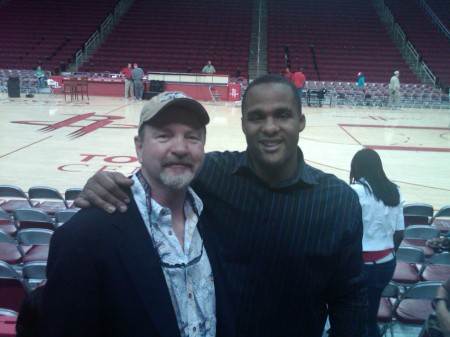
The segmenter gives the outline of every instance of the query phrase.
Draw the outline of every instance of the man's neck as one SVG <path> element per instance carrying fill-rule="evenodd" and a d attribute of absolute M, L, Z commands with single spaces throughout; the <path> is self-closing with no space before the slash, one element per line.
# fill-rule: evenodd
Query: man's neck
<path fill-rule="evenodd" d="M 144 172 L 142 172 L 145 179 L 150 186 L 151 190 L 151 198 L 163 207 L 170 209 L 173 229 L 176 235 L 182 249 L 184 250 L 184 233 L 186 218 L 184 211 L 184 207 L 187 195 L 188 188 L 180 189 L 176 189 L 168 187 L 160 182 L 155 181 L 146 177 Z"/>
<path fill-rule="evenodd" d="M 250 165 L 256 175 L 271 187 L 277 186 L 281 182 L 294 178 L 299 168 L 297 152 L 292 158 L 290 163 L 280 168 L 274 167 L 273 168 L 263 167 L 265 165 L 259 165 L 250 160 Z"/>

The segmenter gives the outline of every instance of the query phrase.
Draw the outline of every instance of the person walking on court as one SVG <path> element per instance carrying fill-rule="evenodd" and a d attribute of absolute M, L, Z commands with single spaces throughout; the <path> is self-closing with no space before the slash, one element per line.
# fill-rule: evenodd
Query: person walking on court
<path fill-rule="evenodd" d="M 391 78 L 388 89 L 389 89 L 389 100 L 388 102 L 390 109 L 401 109 L 400 104 L 401 97 L 400 92 L 400 83 L 399 79 L 400 73 L 399 71 L 395 71 L 393 76 Z"/>

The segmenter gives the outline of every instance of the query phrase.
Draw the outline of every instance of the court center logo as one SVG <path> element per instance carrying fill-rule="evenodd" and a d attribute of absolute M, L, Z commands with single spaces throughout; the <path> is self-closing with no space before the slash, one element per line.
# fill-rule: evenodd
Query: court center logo
<path fill-rule="evenodd" d="M 65 128 L 76 128 L 78 129 L 68 134 L 68 138 L 75 139 L 81 137 L 102 128 L 129 129 L 137 128 L 137 125 L 117 124 L 110 125 L 118 120 L 125 119 L 121 116 L 116 116 L 98 115 L 94 112 L 87 113 L 68 118 L 59 122 L 54 123 L 43 121 L 12 121 L 11 123 L 30 125 L 40 125 L 44 126 L 43 128 L 36 130 L 42 132 L 50 132 Z"/>

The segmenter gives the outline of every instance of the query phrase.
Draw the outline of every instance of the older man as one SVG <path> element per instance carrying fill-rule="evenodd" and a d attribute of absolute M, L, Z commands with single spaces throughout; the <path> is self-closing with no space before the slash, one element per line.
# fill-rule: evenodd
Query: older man
<path fill-rule="evenodd" d="M 109 214 L 98 209 L 82 210 L 70 221 L 57 230 L 52 239 L 47 270 L 48 281 L 45 287 L 43 299 L 42 336 L 109 336 L 167 336 L 200 336 L 204 337 L 225 336 L 234 336 L 234 325 L 219 276 L 210 264 L 207 244 L 202 240 L 197 223 L 203 208 L 202 202 L 189 185 L 200 170 L 204 161 L 205 125 L 210 121 L 207 113 L 201 104 L 177 93 L 166 92 L 155 97 L 143 107 L 139 125 L 139 134 L 134 138 L 137 155 L 142 167 L 132 178 L 134 185 L 126 191 L 128 198 L 132 200 L 126 213 Z"/>
<path fill-rule="evenodd" d="M 391 78 L 388 89 L 389 89 L 389 101 L 388 101 L 390 109 L 400 109 L 400 98 L 401 100 L 400 91 L 400 83 L 399 79 L 400 73 L 399 71 L 395 71 L 393 76 Z"/>
<path fill-rule="evenodd" d="M 246 137 L 248 148 L 243 152 L 213 152 L 206 155 L 205 164 L 194 185 L 206 204 L 202 216 L 206 241 L 213 243 L 220 257 L 237 322 L 237 336 L 285 336 L 322 337 L 326 316 L 330 318 L 332 336 L 345 337 L 361 337 L 365 330 L 367 299 L 365 282 L 362 272 L 362 217 L 358 197 L 345 182 L 306 164 L 301 150 L 298 146 L 299 135 L 305 128 L 305 117 L 302 113 L 300 97 L 293 83 L 281 76 L 265 75 L 254 80 L 247 88 L 242 101 L 242 129 Z M 126 210 L 126 197 L 115 184 L 129 186 L 133 182 L 116 173 L 101 173 L 90 179 L 77 204 L 85 207 L 94 204 L 109 211 Z M 109 194 L 99 183 L 115 193 L 116 197 Z"/>

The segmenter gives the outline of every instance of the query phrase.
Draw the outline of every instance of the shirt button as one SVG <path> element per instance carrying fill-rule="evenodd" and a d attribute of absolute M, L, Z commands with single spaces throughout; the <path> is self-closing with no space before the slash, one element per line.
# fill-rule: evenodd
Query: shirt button
<path fill-rule="evenodd" d="M 192 293 L 189 293 L 188 297 L 191 299 L 192 297 Z"/>
<path fill-rule="evenodd" d="M 169 231 L 169 235 L 172 235 L 172 231 Z"/>
<path fill-rule="evenodd" d="M 196 331 L 196 327 L 193 327 L 193 331 L 195 332 Z"/>

